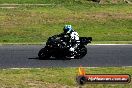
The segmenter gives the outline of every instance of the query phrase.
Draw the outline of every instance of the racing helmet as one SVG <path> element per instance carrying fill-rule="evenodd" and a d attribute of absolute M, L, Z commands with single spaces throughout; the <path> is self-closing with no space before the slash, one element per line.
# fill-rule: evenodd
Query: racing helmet
<path fill-rule="evenodd" d="M 65 25 L 63 29 L 64 33 L 69 33 L 73 30 L 71 25 Z"/>

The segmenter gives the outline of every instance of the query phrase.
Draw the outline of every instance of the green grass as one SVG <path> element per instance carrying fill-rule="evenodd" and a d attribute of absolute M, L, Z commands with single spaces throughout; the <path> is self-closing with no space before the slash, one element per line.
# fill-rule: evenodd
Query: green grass
<path fill-rule="evenodd" d="M 62 88 L 64 87 L 71 88 L 80 86 L 76 83 L 75 79 L 78 72 L 78 68 L 42 68 L 40 69 L 34 68 L 30 69 L 0 69 L 0 86 L 3 88 L 36 88 Z M 85 68 L 88 75 L 89 74 L 128 74 L 132 75 L 132 68 L 130 67 L 102 67 L 98 68 Z M 82 87 L 84 88 L 117 88 L 130 88 L 132 87 L 132 83 L 128 83 L 130 84 L 87 84 Z"/>
<path fill-rule="evenodd" d="M 6 3 L 13 4 L 11 3 L 22 4 L 28 3 L 31 4 L 52 4 L 50 3 L 55 4 L 63 4 L 61 3 L 67 4 L 80 3 L 89 2 L 86 0 L 0 0 L 1 5 L 2 4 Z"/>
<path fill-rule="evenodd" d="M 80 36 L 92 36 L 94 41 L 122 41 L 128 42 L 128 43 L 132 41 L 132 25 L 131 27 L 132 19 L 132 14 L 131 16 L 132 10 L 132 6 L 127 4 L 120 4 L 114 5 L 116 4 L 104 5 L 100 5 L 96 3 L 82 3 L 86 1 L 85 0 L 81 0 L 81 3 L 72 3 L 71 5 L 64 4 L 60 4 L 48 6 L 17 6 L 17 8 L 12 9 L 0 8 L 0 43 L 37 43 L 46 42 L 47 38 L 52 35 L 61 33 L 62 29 L 65 24 L 69 24 L 73 25 L 73 28 L 78 32 Z M 53 1 L 51 0 L 50 4 Z"/>
<path fill-rule="evenodd" d="M 0 0 L 0 4 L 6 4 L 4 3 L 14 4 L 12 3 L 21 4 L 29 3 L 32 4 L 37 4 L 35 3 L 40 4 L 40 3 L 43 4 L 48 4 L 52 3 L 57 4 L 63 4 L 61 3 L 67 4 L 80 3 L 91 3 L 88 1 L 93 1 L 91 0 Z M 124 0 L 113 0 L 115 1 L 111 0 L 99 0 L 102 2 L 106 4 L 116 3 L 120 4 L 125 3 Z M 128 0 L 131 1 L 132 1 L 132 0 Z"/>

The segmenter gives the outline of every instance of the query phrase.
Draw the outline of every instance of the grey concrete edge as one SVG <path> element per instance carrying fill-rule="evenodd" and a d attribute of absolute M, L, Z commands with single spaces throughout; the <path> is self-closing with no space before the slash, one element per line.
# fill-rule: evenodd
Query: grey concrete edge
<path fill-rule="evenodd" d="M 0 43 L 0 46 L 7 45 L 45 45 L 47 43 L 45 42 L 41 43 Z M 104 45 L 132 45 L 132 44 L 94 44 L 90 43 L 86 45 L 90 46 L 88 45 L 94 45 L 92 46 L 97 45 L 101 45 L 99 46 Z"/>

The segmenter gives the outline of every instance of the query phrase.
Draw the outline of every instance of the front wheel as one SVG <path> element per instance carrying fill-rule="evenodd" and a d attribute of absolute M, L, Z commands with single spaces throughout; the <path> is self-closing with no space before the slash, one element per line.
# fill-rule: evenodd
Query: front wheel
<path fill-rule="evenodd" d="M 50 58 L 50 56 L 48 52 L 49 50 L 47 48 L 43 48 L 39 51 L 38 55 L 39 59 Z"/>
<path fill-rule="evenodd" d="M 80 59 L 86 55 L 87 53 L 87 48 L 84 46 L 80 47 L 79 47 L 75 56 L 75 58 Z"/>

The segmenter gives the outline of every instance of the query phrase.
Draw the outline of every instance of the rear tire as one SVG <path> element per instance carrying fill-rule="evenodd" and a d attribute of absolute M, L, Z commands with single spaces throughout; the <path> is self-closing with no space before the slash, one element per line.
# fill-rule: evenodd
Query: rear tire
<path fill-rule="evenodd" d="M 39 51 L 38 55 L 39 59 L 50 58 L 50 56 L 48 52 L 49 50 L 45 48 L 43 48 Z"/>
<path fill-rule="evenodd" d="M 81 85 L 84 85 L 87 81 L 86 77 L 82 76 L 78 76 L 76 79 L 77 83 Z"/>

